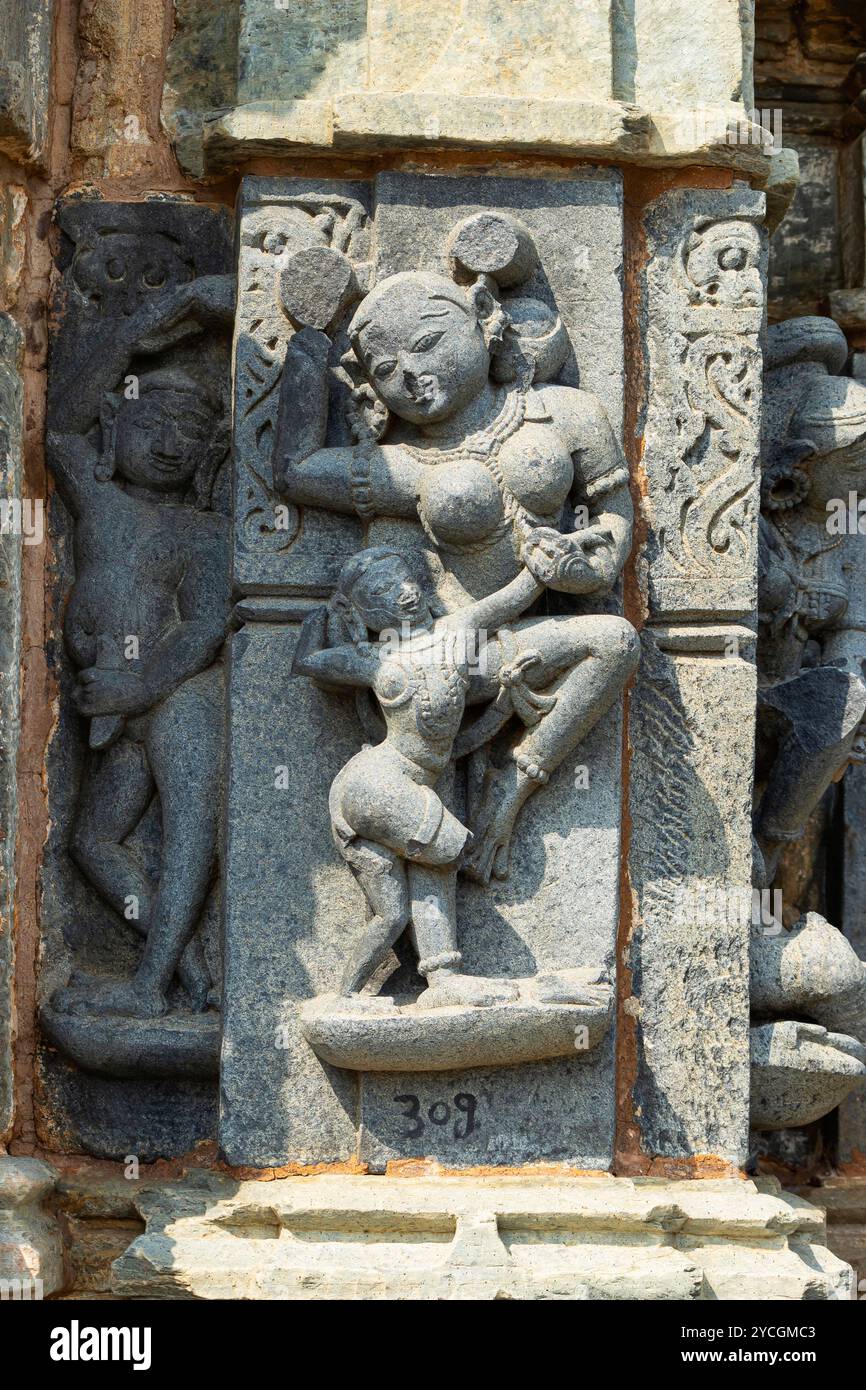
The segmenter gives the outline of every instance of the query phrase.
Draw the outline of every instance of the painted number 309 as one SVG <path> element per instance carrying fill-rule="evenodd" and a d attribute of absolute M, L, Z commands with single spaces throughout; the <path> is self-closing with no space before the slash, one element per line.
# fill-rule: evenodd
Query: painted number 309
<path fill-rule="evenodd" d="M 418 1138 L 423 1134 L 427 1123 L 442 1127 L 449 1124 L 453 1111 L 458 1112 L 453 1124 L 453 1136 L 457 1139 L 465 1138 L 474 1131 L 476 1124 L 477 1098 L 470 1093 L 456 1093 L 452 1099 L 452 1103 L 442 1100 L 432 1103 L 426 1111 L 426 1122 L 421 1113 L 422 1104 L 419 1096 L 412 1094 L 398 1095 L 394 1097 L 394 1102 L 403 1106 L 403 1115 L 407 1121 L 412 1121 L 411 1127 L 405 1130 L 401 1137 L 406 1138 Z"/>

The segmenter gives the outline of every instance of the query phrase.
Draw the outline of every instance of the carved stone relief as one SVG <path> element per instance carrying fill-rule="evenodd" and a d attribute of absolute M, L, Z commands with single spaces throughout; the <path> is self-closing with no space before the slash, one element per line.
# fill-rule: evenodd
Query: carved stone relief
<path fill-rule="evenodd" d="M 69 1128 L 97 1152 L 167 1152 L 208 1132 L 218 1051 L 221 971 L 216 923 L 225 698 L 221 651 L 228 626 L 230 593 L 227 501 L 229 429 L 228 352 L 234 303 L 227 220 L 210 210 L 169 204 L 119 206 L 79 203 L 60 209 L 64 272 L 56 300 L 59 325 L 52 352 L 47 453 L 59 502 L 54 513 L 61 593 L 69 589 L 56 656 L 60 670 L 61 718 L 51 755 L 53 832 L 46 867 L 42 1029 L 56 1050 L 44 1052 L 46 1084 Z"/>
<path fill-rule="evenodd" d="M 656 453 L 647 459 L 649 540 L 645 555 L 650 613 L 664 617 L 697 615 L 744 616 L 753 611 L 758 497 L 756 485 L 757 441 L 754 424 L 760 417 L 760 333 L 767 252 L 756 222 L 762 211 L 761 196 L 745 190 L 732 196 L 703 196 L 684 190 L 659 200 L 646 219 L 649 260 L 646 275 L 647 297 L 654 306 L 647 323 L 646 347 L 650 379 L 644 430 Z"/>
<path fill-rule="evenodd" d="M 741 1164 L 747 1155 L 749 1081 L 748 956 L 751 868 L 750 823 L 755 687 L 753 614 L 756 601 L 761 328 L 766 261 L 762 196 L 736 184 L 730 191 L 674 189 L 650 204 L 645 217 L 646 267 L 641 280 L 645 405 L 641 420 L 645 538 L 636 566 L 649 622 L 642 632 L 643 659 L 630 698 L 630 806 L 633 826 L 629 862 L 633 890 L 630 950 L 636 1054 L 633 1090 L 643 1151 L 672 1158 L 698 1153 L 722 1154 Z"/>
<path fill-rule="evenodd" d="M 237 531 L 246 625 L 233 641 L 230 739 L 228 965 L 222 1144 L 235 1161 L 258 1163 L 345 1157 L 358 1147 L 352 1113 L 361 1098 L 363 1157 L 377 1166 L 391 1156 L 430 1153 L 461 1163 L 551 1157 L 608 1163 L 612 1086 L 608 1037 L 618 833 L 616 704 L 638 656 L 637 634 L 616 612 L 616 585 L 632 537 L 627 472 L 609 416 L 589 385 L 594 377 L 618 424 L 621 401 L 618 181 L 602 174 L 558 182 L 383 176 L 373 189 L 251 182 L 242 205 L 237 385 Z M 586 892 L 587 920 L 576 927 L 561 889 L 569 877 Z M 248 982 L 269 942 L 282 953 L 254 1000 Z M 253 864 L 249 825 L 276 856 L 273 874 Z M 583 866 L 574 851 L 595 820 L 604 837 Z M 274 1057 L 250 1051 L 255 1034 L 275 1037 Z M 549 1096 L 542 1135 L 527 1106 Z M 602 1111 L 598 1124 L 585 1111 L 591 1088 Z M 308 826 L 334 846 L 307 845 Z"/>
<path fill-rule="evenodd" d="M 866 627 L 863 540 L 857 528 L 857 504 L 862 493 L 862 461 L 866 452 L 866 387 L 842 374 L 849 352 L 844 335 L 832 320 L 805 316 L 771 327 L 767 334 L 760 564 L 759 685 L 755 826 L 757 887 L 770 891 L 777 885 L 786 848 L 801 839 L 810 816 L 829 787 L 851 763 L 864 761 Z M 866 1078 L 866 968 L 842 933 L 816 912 L 801 913 L 797 903 L 783 902 L 783 918 L 754 933 L 752 947 L 753 1069 L 753 1122 L 757 1128 L 775 1129 L 805 1124 L 827 1113 Z"/>

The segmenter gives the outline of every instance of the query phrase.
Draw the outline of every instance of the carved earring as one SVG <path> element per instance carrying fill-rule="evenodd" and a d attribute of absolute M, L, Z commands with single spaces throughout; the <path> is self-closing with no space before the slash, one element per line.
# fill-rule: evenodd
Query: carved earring
<path fill-rule="evenodd" d="M 817 452 L 814 443 L 807 439 L 797 439 L 786 444 L 772 464 L 764 474 L 761 485 L 762 499 L 768 510 L 780 511 L 793 509 L 804 500 L 809 491 L 810 479 L 807 470 L 802 466 L 806 458 L 813 456 Z"/>
<path fill-rule="evenodd" d="M 502 306 L 493 287 L 495 283 L 487 276 L 479 275 L 468 291 L 468 295 L 483 335 L 486 347 L 492 354 L 502 344 L 506 330 L 510 323 L 509 316 Z"/>

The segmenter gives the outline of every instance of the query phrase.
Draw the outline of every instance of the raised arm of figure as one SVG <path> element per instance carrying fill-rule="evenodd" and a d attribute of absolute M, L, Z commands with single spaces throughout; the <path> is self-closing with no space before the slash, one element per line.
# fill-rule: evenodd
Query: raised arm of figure
<path fill-rule="evenodd" d="M 329 510 L 360 515 L 364 520 L 376 515 L 415 517 L 420 468 L 409 455 L 396 446 L 380 446 L 372 442 L 351 446 L 324 448 L 328 415 L 329 370 L 328 365 L 329 341 L 324 333 L 306 327 L 295 334 L 288 344 L 281 381 L 273 464 L 274 486 L 279 494 L 295 504 L 319 506 Z"/>
<path fill-rule="evenodd" d="M 90 356 L 76 367 L 74 382 L 61 376 L 53 386 L 50 403 L 52 425 L 59 433 L 85 435 L 98 422 L 105 395 L 117 389 L 133 355 L 157 353 L 210 327 L 231 325 L 234 305 L 235 282 L 233 276 L 206 276 L 163 294 L 156 295 L 128 319 L 119 324 L 111 322 L 109 332 L 102 332 Z"/>
<path fill-rule="evenodd" d="M 94 448 L 81 435 L 50 430 L 46 436 L 46 461 L 65 505 L 72 516 L 76 518 L 80 517 L 94 491 L 101 486 L 96 475 L 98 456 Z"/>
<path fill-rule="evenodd" d="M 328 608 L 324 605 L 317 608 L 305 618 L 295 651 L 291 674 L 305 676 L 325 684 L 355 688 L 372 687 L 380 662 L 373 648 L 367 643 L 352 644 L 348 643 L 328 648 Z"/>
<path fill-rule="evenodd" d="M 483 631 L 493 634 L 502 626 L 515 620 L 544 592 L 544 587 L 527 568 L 523 567 L 515 579 L 501 589 L 488 596 L 450 614 L 439 620 L 444 625 L 465 630 Z"/>

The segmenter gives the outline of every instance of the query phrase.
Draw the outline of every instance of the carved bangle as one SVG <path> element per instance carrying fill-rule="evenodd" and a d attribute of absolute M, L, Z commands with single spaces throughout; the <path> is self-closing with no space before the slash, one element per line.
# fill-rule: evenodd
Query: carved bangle
<path fill-rule="evenodd" d="M 587 500 L 592 500 L 602 494 L 613 491 L 628 481 L 629 476 L 627 468 L 618 466 L 598 478 L 585 483 L 583 490 Z"/>
<path fill-rule="evenodd" d="M 358 516 L 364 521 L 371 521 L 376 515 L 376 509 L 371 499 L 370 475 L 371 471 L 372 453 L 370 447 L 362 445 L 358 447 L 353 455 L 350 467 L 349 482 L 353 505 Z"/>
<path fill-rule="evenodd" d="M 459 967 L 462 962 L 462 954 L 458 951 L 443 952 L 431 957 L 419 960 L 417 968 L 419 974 L 426 977 L 437 970 L 449 967 Z"/>

